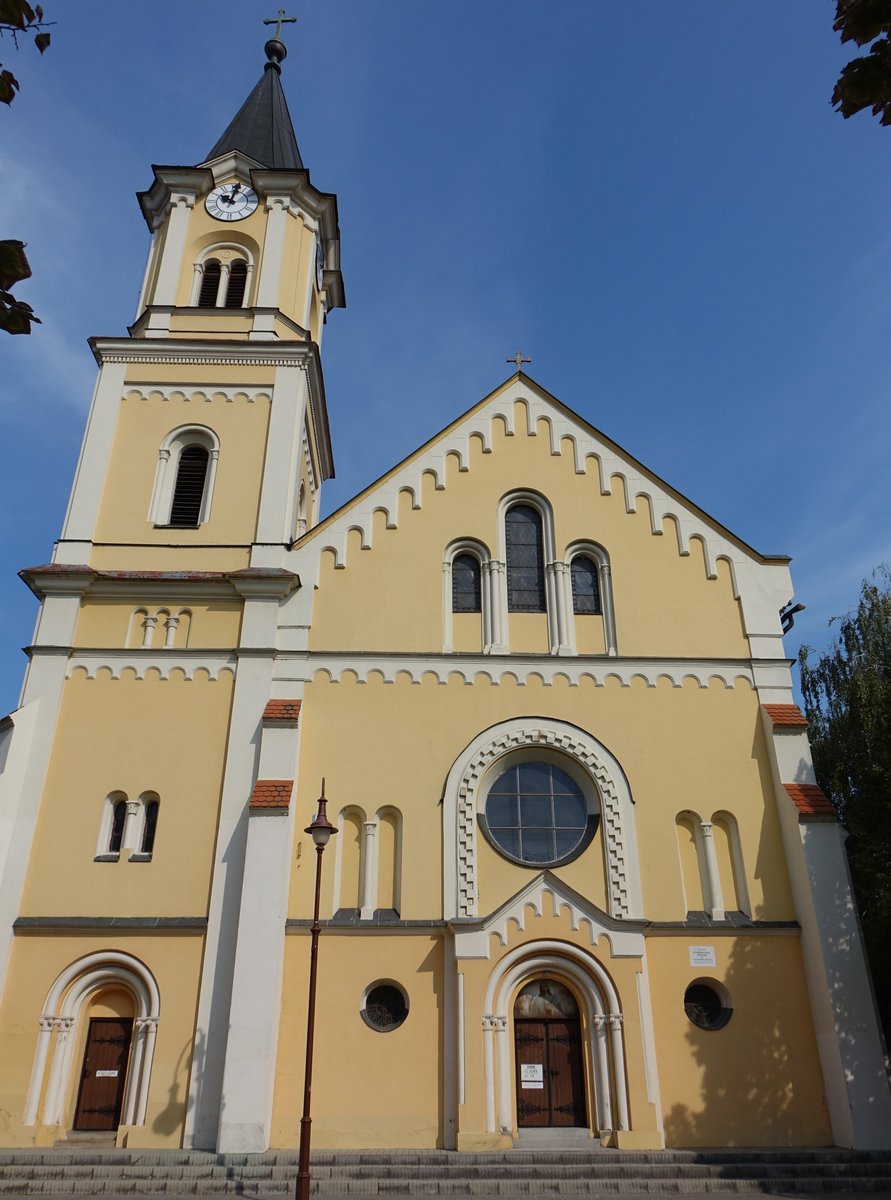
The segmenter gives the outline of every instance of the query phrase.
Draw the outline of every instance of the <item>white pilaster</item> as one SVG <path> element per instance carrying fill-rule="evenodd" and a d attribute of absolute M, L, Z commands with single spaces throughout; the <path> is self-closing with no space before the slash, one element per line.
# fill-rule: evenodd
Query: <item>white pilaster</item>
<path fill-rule="evenodd" d="M 166 233 L 161 251 L 156 284 L 152 304 L 164 306 L 173 306 L 176 301 L 176 292 L 182 268 L 190 215 L 196 200 L 196 194 L 191 192 L 176 192 L 171 194 L 169 214 Z"/>
<path fill-rule="evenodd" d="M 835 821 L 803 820 L 783 784 L 814 782 L 809 743 L 803 728 L 774 728 L 771 717 L 762 709 L 765 737 L 770 756 L 779 818 L 797 918 L 800 924 L 804 964 L 833 1135 L 837 1145 L 865 1150 L 891 1150 L 891 1093 L 884 1061 L 884 1049 L 875 1009 L 858 916 L 849 877 L 843 831 Z"/>
<path fill-rule="evenodd" d="M 54 555 L 54 562 L 71 564 L 87 562 L 96 525 L 107 467 L 111 453 L 123 390 L 126 363 L 108 363 L 101 368 L 94 393 L 60 542 Z"/>
<path fill-rule="evenodd" d="M 281 269 L 288 211 L 288 201 L 286 197 L 268 196 L 266 203 L 266 209 L 268 214 L 262 262 L 260 267 L 255 307 L 279 309 L 279 297 Z"/>
<path fill-rule="evenodd" d="M 301 441 L 307 397 L 306 372 L 295 367 L 280 367 L 276 370 L 260 500 L 256 542 L 280 546 L 290 541 L 291 533 L 289 515 L 293 510 L 302 450 Z M 252 566 L 278 565 L 278 560 L 267 563 L 255 554 Z"/>

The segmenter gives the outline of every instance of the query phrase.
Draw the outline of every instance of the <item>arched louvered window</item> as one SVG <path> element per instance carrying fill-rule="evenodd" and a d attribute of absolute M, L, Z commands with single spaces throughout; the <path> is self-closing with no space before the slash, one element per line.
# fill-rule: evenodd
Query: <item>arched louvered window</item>
<path fill-rule="evenodd" d="M 111 830 L 109 837 L 108 852 L 113 855 L 121 852 L 124 831 L 127 814 L 127 804 L 125 800 L 121 799 L 114 803 Z"/>
<path fill-rule="evenodd" d="M 479 560 L 473 554 L 458 554 L 452 562 L 452 604 L 453 612 L 477 613 L 481 611 L 481 568 Z"/>
<path fill-rule="evenodd" d="M 221 266 L 219 261 L 215 259 L 210 259 L 204 262 L 198 303 L 199 307 L 216 307 L 217 298 L 221 275 Z"/>
<path fill-rule="evenodd" d="M 229 273 L 228 285 L 225 300 L 225 308 L 230 309 L 243 307 L 247 277 L 247 265 L 244 260 L 238 259 L 232 263 Z"/>
<path fill-rule="evenodd" d="M 574 614 L 598 614 L 602 613 L 597 564 L 590 558 L 580 554 L 571 561 L 571 579 L 573 610 Z"/>
<path fill-rule="evenodd" d="M 142 854 L 150 855 L 153 853 L 159 810 L 159 800 L 152 800 L 145 804 L 143 833 L 141 849 Z"/>
<path fill-rule="evenodd" d="M 200 521 L 202 502 L 209 459 L 209 452 L 205 447 L 195 444 L 184 447 L 180 454 L 170 514 L 169 525 L 176 527 L 197 527 Z"/>
<path fill-rule="evenodd" d="M 545 612 L 546 608 L 543 553 L 543 539 L 542 518 L 537 509 L 530 505 L 518 504 L 508 509 L 505 519 L 508 611 Z"/>

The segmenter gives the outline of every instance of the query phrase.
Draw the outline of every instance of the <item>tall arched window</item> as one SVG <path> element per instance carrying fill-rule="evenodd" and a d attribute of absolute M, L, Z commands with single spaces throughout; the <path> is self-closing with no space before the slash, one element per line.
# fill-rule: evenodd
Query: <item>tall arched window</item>
<path fill-rule="evenodd" d="M 141 846 L 141 853 L 150 856 L 153 852 L 155 840 L 159 810 L 159 802 L 156 798 L 145 802 L 143 832 Z"/>
<path fill-rule="evenodd" d="M 209 259 L 204 262 L 198 301 L 199 307 L 216 307 L 217 299 L 221 275 L 221 265 L 218 259 Z"/>
<path fill-rule="evenodd" d="M 528 504 L 517 504 L 508 509 L 505 519 L 507 589 L 509 611 L 546 612 L 542 519 L 537 509 Z"/>
<path fill-rule="evenodd" d="M 481 565 L 477 556 L 467 553 L 457 555 L 452 563 L 452 612 L 463 612 L 476 613 L 481 611 Z"/>
<path fill-rule="evenodd" d="M 598 566 L 592 559 L 584 555 L 578 555 L 571 561 L 571 582 L 573 609 L 574 614 L 598 614 L 602 613 L 598 575 Z"/>
<path fill-rule="evenodd" d="M 199 445 L 188 445 L 180 453 L 169 522 L 170 526 L 186 528 L 199 526 L 209 459 L 209 453 L 206 447 Z"/>
<path fill-rule="evenodd" d="M 244 300 L 247 278 L 247 263 L 240 259 L 233 262 L 230 268 L 224 306 L 228 309 L 241 308 Z"/>
<path fill-rule="evenodd" d="M 108 846 L 108 854 L 119 854 L 122 847 L 123 837 L 127 815 L 127 801 L 122 798 L 114 802 L 112 820 Z"/>

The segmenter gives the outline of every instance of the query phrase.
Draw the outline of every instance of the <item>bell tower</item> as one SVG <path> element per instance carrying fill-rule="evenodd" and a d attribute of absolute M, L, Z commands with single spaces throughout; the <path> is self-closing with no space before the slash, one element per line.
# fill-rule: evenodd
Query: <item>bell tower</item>
<path fill-rule="evenodd" d="M 301 157 L 281 83 L 286 47 L 277 36 L 266 43 L 263 75 L 204 160 L 195 165 L 154 165 L 152 185 L 137 197 L 152 238 L 135 320 L 124 337 L 90 339 L 98 375 L 65 521 L 51 561 L 20 573 L 41 603 L 20 706 L 0 731 L 13 727 L 5 776 L 9 835 L 0 840 L 0 988 L 9 964 L 14 922 L 22 911 L 45 911 L 43 884 L 65 874 L 70 886 L 60 905 L 64 920 L 87 918 L 97 930 L 121 921 L 160 932 L 153 961 L 181 960 L 173 973 L 183 981 L 167 1037 L 195 1040 L 183 1144 L 210 1148 L 218 1139 L 225 1063 L 235 1055 L 235 1081 L 252 1052 L 229 1030 L 250 798 L 258 773 L 294 777 L 298 753 L 297 700 L 285 716 L 266 719 L 277 652 L 283 643 L 302 636 L 301 618 L 281 615 L 309 602 L 293 566 L 292 547 L 319 519 L 319 488 L 334 473 L 320 345 L 327 313 L 344 305 L 336 196 L 316 189 Z M 279 805 L 273 854 L 283 855 L 275 885 L 285 897 L 293 812 Z M 53 1098 L 33 1119 L 53 1127 L 67 1118 Z M 84 842 L 71 851 L 71 821 Z M 260 1087 L 273 1087 L 265 1059 Z M 282 947 L 273 946 L 266 963 L 281 960 Z M 280 963 L 267 980 L 272 997 Z M 140 1118 L 135 1100 L 123 1116 Z"/>

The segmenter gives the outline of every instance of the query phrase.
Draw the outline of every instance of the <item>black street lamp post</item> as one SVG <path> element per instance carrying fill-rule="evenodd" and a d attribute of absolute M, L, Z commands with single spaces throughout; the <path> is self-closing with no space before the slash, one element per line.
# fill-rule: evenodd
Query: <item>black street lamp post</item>
<path fill-rule="evenodd" d="M 310 1181 L 311 1093 L 315 1014 L 318 949 L 320 926 L 319 920 L 322 855 L 329 839 L 338 830 L 327 818 L 326 809 L 325 782 L 323 777 L 317 813 L 305 832 L 311 835 L 317 850 L 313 922 L 311 928 L 311 948 L 307 1022 L 303 1112 L 300 1125 L 300 1135 L 298 1165 L 295 1193 L 296 1200 L 309 1200 Z"/>

